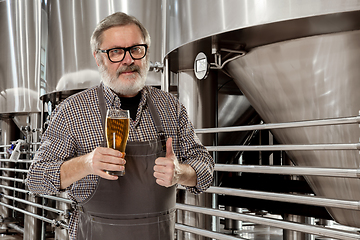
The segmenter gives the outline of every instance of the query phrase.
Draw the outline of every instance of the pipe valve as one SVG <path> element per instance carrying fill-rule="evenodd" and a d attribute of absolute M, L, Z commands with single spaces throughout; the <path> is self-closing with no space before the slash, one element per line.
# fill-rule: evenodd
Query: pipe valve
<path fill-rule="evenodd" d="M 159 72 L 161 71 L 162 73 L 164 66 L 164 64 L 159 62 L 155 62 L 155 63 L 150 62 L 149 67 L 149 71 Z"/>
<path fill-rule="evenodd" d="M 11 154 L 10 159 L 12 161 L 17 161 L 19 159 L 20 155 L 20 148 L 23 143 L 25 143 L 25 140 L 22 140 L 20 139 L 15 142 L 16 145 L 14 149 Z"/>

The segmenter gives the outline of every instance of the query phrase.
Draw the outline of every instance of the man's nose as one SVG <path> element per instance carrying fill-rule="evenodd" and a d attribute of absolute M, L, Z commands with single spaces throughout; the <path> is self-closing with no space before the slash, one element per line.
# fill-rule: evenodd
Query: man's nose
<path fill-rule="evenodd" d="M 125 64 L 129 65 L 133 63 L 134 61 L 131 56 L 130 53 L 131 52 L 126 51 L 125 54 L 125 56 L 122 62 L 124 64 Z"/>

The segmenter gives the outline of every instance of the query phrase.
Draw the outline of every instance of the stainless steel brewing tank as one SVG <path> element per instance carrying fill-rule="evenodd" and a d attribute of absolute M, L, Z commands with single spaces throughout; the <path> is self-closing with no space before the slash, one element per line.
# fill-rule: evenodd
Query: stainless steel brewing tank
<path fill-rule="evenodd" d="M 252 50 L 244 57 L 229 63 L 226 68 L 235 79 L 238 85 L 265 122 L 270 123 L 357 116 L 360 108 L 360 96 L 357 92 L 360 88 L 360 69 L 357 64 L 360 60 L 360 31 L 352 31 L 304 38 L 262 46 Z M 271 131 L 280 142 L 288 144 L 359 143 L 360 132 L 358 123 L 350 125 L 313 127 Z M 289 151 L 288 153 L 296 164 L 301 166 L 348 168 L 358 168 L 360 164 L 359 150 L 344 150 L 342 151 Z M 321 177 L 306 177 L 317 196 L 324 196 L 328 198 L 354 200 L 360 200 L 360 179 Z M 329 213 L 340 223 L 353 226 L 360 227 L 360 212 L 330 208 Z"/>
<path fill-rule="evenodd" d="M 271 23 L 317 16 L 324 16 L 323 29 L 324 30 L 329 27 L 337 27 L 339 24 L 348 25 L 354 24 L 350 22 L 332 23 L 336 26 L 331 26 L 326 20 L 326 14 L 337 14 L 350 11 L 359 10 L 360 0 L 304 0 L 300 1 L 288 0 L 228 0 L 224 1 L 214 0 L 167 0 L 165 5 L 166 13 L 165 19 L 166 23 L 165 34 L 166 35 L 165 50 L 166 55 L 170 55 L 178 48 L 192 42 L 209 37 L 213 37 L 230 31 L 260 26 Z M 318 34 L 322 29 L 311 29 L 311 25 L 294 25 L 291 31 L 298 32 L 307 27 L 306 31 L 313 31 Z M 277 28 L 270 34 L 277 35 L 281 38 L 281 28 Z M 259 33 L 256 40 L 257 42 L 264 38 L 270 37 Z M 228 41 L 233 40 L 229 38 Z M 271 36 L 276 38 L 277 36 Z"/>
<path fill-rule="evenodd" d="M 0 1 L 0 34 L 1 38 L 0 53 L 0 114 L 34 112 L 40 112 L 39 88 L 40 68 L 40 1 L 28 1 L 9 0 L 5 1 Z"/>
<path fill-rule="evenodd" d="M 47 31 L 47 39 L 43 39 L 43 47 L 46 54 L 46 76 L 41 88 L 41 95 L 57 92 L 88 88 L 99 83 L 100 79 L 96 63 L 90 48 L 90 38 L 93 31 L 97 24 L 105 17 L 117 11 L 121 11 L 134 16 L 140 20 L 150 33 L 151 39 L 150 59 L 152 62 L 161 61 L 162 45 L 162 32 L 161 1 L 157 0 L 124 0 L 120 1 L 112 0 L 106 0 L 102 1 L 94 0 L 64 0 L 60 1 L 52 0 L 48 0 L 47 4 L 44 8 L 43 16 Z M 147 84 L 155 85 L 160 85 L 160 74 L 151 71 L 148 76 Z"/>
<path fill-rule="evenodd" d="M 192 67 L 197 51 L 184 51 L 198 48 L 195 47 L 207 44 L 221 54 L 224 63 L 227 54 L 221 49 L 244 50 L 248 52 L 245 56 L 227 63 L 225 70 L 229 73 L 255 109 L 267 123 L 272 123 L 341 117 L 358 116 L 360 108 L 360 97 L 357 91 L 360 86 L 360 69 L 358 65 L 360 58 L 360 1 L 327 1 L 323 0 L 285 1 L 270 0 L 266 1 L 168 1 L 167 34 L 166 50 L 170 64 L 175 62 L 179 68 Z M 314 127 L 272 131 L 276 138 L 283 144 L 348 143 L 358 143 L 360 135 L 358 123 L 351 125 Z M 344 150 L 342 151 L 293 151 L 287 152 L 297 165 L 348 168 L 358 168 L 360 164 L 359 152 L 355 150 Z M 360 180 L 323 177 L 309 177 L 307 179 L 317 196 L 339 199 L 360 200 Z M 336 221 L 346 225 L 360 227 L 360 212 L 356 210 L 345 210 L 334 208 L 327 209 Z M 208 59 L 214 64 L 214 58 L 208 50 Z M 187 12 L 186 17 L 182 13 Z M 181 59 L 176 58 L 183 55 Z"/>

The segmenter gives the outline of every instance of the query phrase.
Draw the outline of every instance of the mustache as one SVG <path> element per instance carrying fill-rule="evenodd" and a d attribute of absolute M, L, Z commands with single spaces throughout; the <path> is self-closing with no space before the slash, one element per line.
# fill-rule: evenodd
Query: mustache
<path fill-rule="evenodd" d="M 119 68 L 116 72 L 118 78 L 123 72 L 133 71 L 131 72 L 137 72 L 140 76 L 141 74 L 140 67 L 136 65 L 132 65 L 128 66 L 123 66 Z"/>

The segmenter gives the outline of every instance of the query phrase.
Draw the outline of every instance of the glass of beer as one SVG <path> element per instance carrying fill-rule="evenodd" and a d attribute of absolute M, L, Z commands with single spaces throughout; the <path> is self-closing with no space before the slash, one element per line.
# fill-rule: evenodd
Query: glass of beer
<path fill-rule="evenodd" d="M 128 138 L 129 132 L 130 123 L 130 119 L 129 110 L 109 109 L 107 111 L 105 127 L 107 146 L 108 148 L 112 148 L 120 151 L 125 154 L 125 150 Z M 105 171 L 111 175 L 124 176 L 125 170 L 123 171 Z"/>

